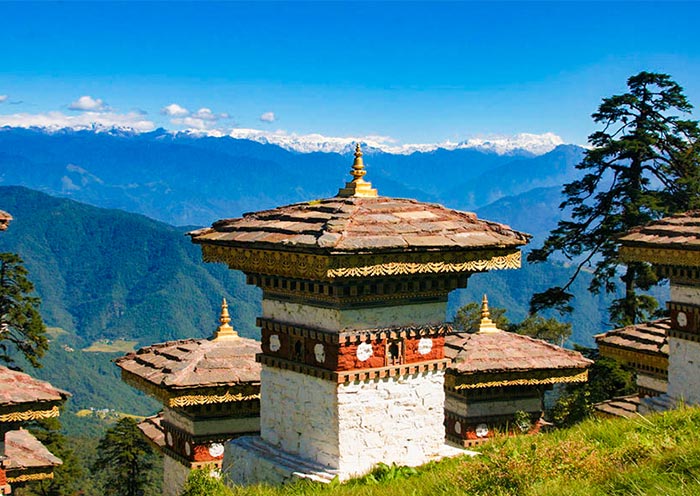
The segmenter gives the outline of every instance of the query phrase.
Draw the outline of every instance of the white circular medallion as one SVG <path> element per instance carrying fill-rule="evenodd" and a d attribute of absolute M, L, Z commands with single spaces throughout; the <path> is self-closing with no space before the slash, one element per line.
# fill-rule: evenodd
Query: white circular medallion
<path fill-rule="evenodd" d="M 454 430 L 456 434 L 461 434 L 461 423 L 458 421 L 456 421 L 454 425 Z"/>
<path fill-rule="evenodd" d="M 324 363 L 325 361 L 325 350 L 323 344 L 319 343 L 314 346 L 314 352 L 316 361 L 320 363 Z"/>
<path fill-rule="evenodd" d="M 484 423 L 477 425 L 475 432 L 477 436 L 477 437 L 482 438 L 487 436 L 489 432 L 487 425 Z"/>
<path fill-rule="evenodd" d="M 418 344 L 418 353 L 422 355 L 425 355 L 429 353 L 432 349 L 432 347 L 433 343 L 431 339 L 425 338 L 421 338 Z"/>
<path fill-rule="evenodd" d="M 172 434 L 169 432 L 167 432 L 166 437 L 166 441 L 168 446 L 172 446 L 173 442 Z"/>
<path fill-rule="evenodd" d="M 365 361 L 369 359 L 373 354 L 372 346 L 368 343 L 361 343 L 358 347 L 356 353 L 357 358 L 361 361 Z"/>
<path fill-rule="evenodd" d="M 223 444 L 219 443 L 213 443 L 211 444 L 210 444 L 208 449 L 210 456 L 214 457 L 215 458 L 222 456 L 224 453 L 224 448 Z"/>
<path fill-rule="evenodd" d="M 685 328 L 688 324 L 687 320 L 687 316 L 684 312 L 680 311 L 677 314 L 677 322 L 679 326 Z"/>
<path fill-rule="evenodd" d="M 191 454 L 191 447 L 189 442 L 185 442 L 185 452 L 187 456 L 190 456 Z"/>
<path fill-rule="evenodd" d="M 269 343 L 269 347 L 272 352 L 276 352 L 280 349 L 281 345 L 280 340 L 278 335 L 275 334 L 270 336 Z"/>

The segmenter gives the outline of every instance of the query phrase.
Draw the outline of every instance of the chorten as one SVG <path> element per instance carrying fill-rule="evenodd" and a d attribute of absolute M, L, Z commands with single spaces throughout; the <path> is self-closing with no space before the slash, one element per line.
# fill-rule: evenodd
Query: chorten
<path fill-rule="evenodd" d="M 358 143 L 350 180 L 335 197 L 294 204 L 216 222 L 211 227 L 190 233 L 194 243 L 201 245 L 204 261 L 223 263 L 246 274 L 248 283 L 257 285 L 263 292 L 262 315 L 257 321 L 262 330 L 261 377 L 261 436 L 242 437 L 230 443 L 230 475 L 235 483 L 282 482 L 296 475 L 328 480 L 336 475 L 340 480 L 365 473 L 378 463 L 417 465 L 444 455 L 444 374 L 449 361 L 444 355 L 446 302 L 449 291 L 466 286 L 469 275 L 489 270 L 519 268 L 521 260 L 520 248 L 530 237 L 506 226 L 478 219 L 476 215 L 414 200 L 382 197 L 365 178 L 363 155 Z"/>
<path fill-rule="evenodd" d="M 259 432 L 259 414 L 260 366 L 255 360 L 255 356 L 260 350 L 260 344 L 254 340 L 240 337 L 231 325 L 227 302 L 224 298 L 218 327 L 211 339 L 192 339 L 168 342 L 145 347 L 119 358 L 115 362 L 122 370 L 122 380 L 162 401 L 164 407 L 162 412 L 141 422 L 138 427 L 164 455 L 164 476 L 163 495 L 176 496 L 181 493 L 190 470 L 207 467 L 220 471 L 224 455 L 224 443 L 238 436 Z"/>
<path fill-rule="evenodd" d="M 587 368 L 593 363 L 578 352 L 562 348 L 538 339 L 500 330 L 491 319 L 486 294 L 482 301 L 482 318 L 477 333 L 457 332 L 448 335 L 445 347 L 445 355 L 451 359 L 446 378 L 445 426 L 447 439 L 453 444 L 464 447 L 474 446 L 491 438 L 498 432 L 538 431 L 544 410 L 544 392 L 558 383 L 585 382 L 587 378 Z M 524 412 L 528 418 L 517 418 L 517 412 Z"/>

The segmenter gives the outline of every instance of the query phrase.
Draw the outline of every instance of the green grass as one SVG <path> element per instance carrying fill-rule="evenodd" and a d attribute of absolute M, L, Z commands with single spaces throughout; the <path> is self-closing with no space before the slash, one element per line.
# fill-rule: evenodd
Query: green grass
<path fill-rule="evenodd" d="M 700 430 L 700 408 L 687 408 L 646 418 L 602 420 L 591 419 L 573 428 L 540 435 L 498 439 L 480 448 L 481 454 L 473 458 L 460 457 L 426 465 L 414 471 L 385 466 L 372 475 L 342 484 L 321 485 L 302 481 L 280 488 L 261 485 L 244 488 L 234 487 L 228 491 L 234 496 L 276 496 L 287 495 L 310 496 L 424 496 L 465 494 L 470 495 L 586 495 L 685 495 L 700 494 L 700 445 L 697 441 Z"/>

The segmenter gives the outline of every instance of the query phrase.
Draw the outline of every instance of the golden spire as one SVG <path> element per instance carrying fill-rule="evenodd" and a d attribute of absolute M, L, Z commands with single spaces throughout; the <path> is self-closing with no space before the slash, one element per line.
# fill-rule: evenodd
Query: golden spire
<path fill-rule="evenodd" d="M 229 315 L 227 301 L 223 297 L 220 318 L 220 324 L 214 334 L 213 339 L 214 341 L 237 338 L 238 334 L 234 329 L 229 323 L 231 320 Z"/>
<path fill-rule="evenodd" d="M 378 195 L 376 189 L 372 189 L 371 183 L 364 180 L 363 177 L 366 173 L 362 157 L 363 155 L 359 141 L 356 145 L 354 156 L 355 158 L 350 174 L 355 178 L 351 181 L 346 183 L 345 188 L 340 189 L 337 196 L 342 197 L 377 197 Z"/>
<path fill-rule="evenodd" d="M 482 301 L 481 320 L 478 332 L 481 333 L 487 333 L 500 332 L 496 325 L 490 318 L 490 312 L 488 306 L 488 300 L 486 294 L 484 294 Z"/>

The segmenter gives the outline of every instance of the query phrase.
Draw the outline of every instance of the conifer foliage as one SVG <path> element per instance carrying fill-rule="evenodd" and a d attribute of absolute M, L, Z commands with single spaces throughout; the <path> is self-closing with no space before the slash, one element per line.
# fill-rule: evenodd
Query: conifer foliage
<path fill-rule="evenodd" d="M 15 351 L 20 351 L 33 367 L 40 367 L 39 360 L 48 348 L 48 343 L 45 333 L 45 326 L 38 310 L 40 300 L 32 295 L 34 288 L 27 276 L 27 272 L 22 260 L 18 255 L 11 253 L 0 253 L 0 361 L 12 366 L 16 363 L 13 357 Z"/>
<path fill-rule="evenodd" d="M 647 290 L 658 282 L 649 264 L 631 263 L 623 269 L 619 258 L 616 237 L 632 228 L 672 213 L 700 207 L 700 165 L 698 145 L 700 134 L 697 122 L 679 118 L 693 109 L 680 86 L 665 74 L 642 72 L 627 79 L 628 92 L 604 99 L 592 119 L 603 128 L 589 136 L 590 148 L 577 168 L 584 172 L 583 177 L 564 186 L 565 201 L 560 205 L 560 209 L 570 209 L 572 219 L 560 221 L 541 247 L 528 254 L 528 262 L 546 261 L 556 251 L 575 263 L 573 275 L 564 286 L 550 288 L 531 297 L 531 312 L 552 307 L 564 312 L 571 311 L 569 288 L 582 269 L 593 267 L 593 279 L 589 289 L 594 292 L 617 292 L 619 276 L 624 286 L 622 297 L 614 301 L 610 309 L 611 322 L 621 326 L 647 319 L 656 310 L 657 302 L 652 297 L 638 294 L 638 290 Z"/>

